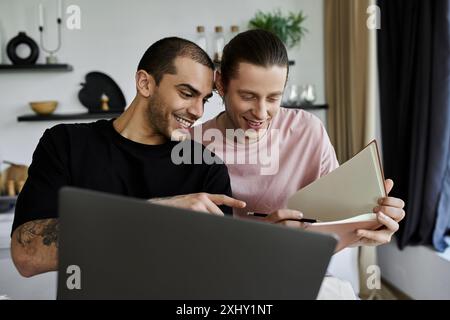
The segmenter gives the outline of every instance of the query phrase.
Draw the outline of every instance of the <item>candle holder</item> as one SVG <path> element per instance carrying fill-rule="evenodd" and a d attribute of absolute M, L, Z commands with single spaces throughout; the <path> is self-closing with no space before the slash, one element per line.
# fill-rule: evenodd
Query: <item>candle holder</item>
<path fill-rule="evenodd" d="M 49 49 L 45 47 L 44 40 L 44 27 L 43 16 L 42 5 L 40 5 L 40 23 L 39 27 L 40 37 L 40 45 L 43 51 L 49 54 L 46 58 L 46 63 L 49 64 L 56 64 L 58 63 L 58 59 L 56 55 L 55 54 L 60 50 L 62 41 L 61 31 L 62 25 L 62 21 L 61 16 L 57 17 L 57 32 L 58 36 L 57 41 L 57 47 L 54 49 Z M 61 8 L 60 0 L 59 1 L 59 5 Z"/>

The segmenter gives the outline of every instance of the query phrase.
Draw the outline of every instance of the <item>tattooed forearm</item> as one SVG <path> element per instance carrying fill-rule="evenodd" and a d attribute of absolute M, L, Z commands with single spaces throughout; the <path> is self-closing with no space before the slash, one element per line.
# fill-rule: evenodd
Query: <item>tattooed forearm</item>
<path fill-rule="evenodd" d="M 58 244 L 59 226 L 58 221 L 54 219 L 55 220 L 50 220 L 48 224 L 46 225 L 42 234 L 43 240 L 43 244 L 47 246 L 50 246 L 53 242 L 58 248 Z"/>
<path fill-rule="evenodd" d="M 24 247 L 28 245 L 33 241 L 38 238 L 42 238 L 42 243 L 46 246 L 50 246 L 54 243 L 56 247 L 58 247 L 58 243 L 59 225 L 57 219 L 46 219 L 44 220 L 39 220 L 31 221 L 22 225 L 17 229 L 16 235 L 17 242 Z"/>
<path fill-rule="evenodd" d="M 14 264 L 21 275 L 25 277 L 30 277 L 45 272 L 52 271 L 56 271 L 58 267 L 58 243 L 59 227 L 57 219 L 46 219 L 42 220 L 37 220 L 28 222 L 20 226 L 14 230 L 11 243 L 11 254 Z"/>

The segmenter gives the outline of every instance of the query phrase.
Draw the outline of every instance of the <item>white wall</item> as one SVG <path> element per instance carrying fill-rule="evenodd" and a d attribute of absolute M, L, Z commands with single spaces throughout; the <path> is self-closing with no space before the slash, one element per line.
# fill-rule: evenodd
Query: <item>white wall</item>
<path fill-rule="evenodd" d="M 76 4 L 81 7 L 82 21 L 81 30 L 73 31 L 63 28 L 63 46 L 58 55 L 61 61 L 74 65 L 74 71 L 69 73 L 50 73 L 32 72 L 0 74 L 0 158 L 29 164 L 34 149 L 45 128 L 53 126 L 55 122 L 28 123 L 20 123 L 16 121 L 17 116 L 29 113 L 28 101 L 55 100 L 61 101 L 57 113 L 82 112 L 86 109 L 78 102 L 77 95 L 85 74 L 94 70 L 102 71 L 112 76 L 122 89 L 129 103 L 135 95 L 134 80 L 134 72 L 140 58 L 147 47 L 155 41 L 163 37 L 173 35 L 194 39 L 196 25 L 205 25 L 207 33 L 211 34 L 215 25 L 223 25 L 227 32 L 231 24 L 238 24 L 243 31 L 248 21 L 259 8 L 264 11 L 280 8 L 284 11 L 303 9 L 308 17 L 306 23 L 309 33 L 300 47 L 290 51 L 290 58 L 296 60 L 296 64 L 291 73 L 291 81 L 298 83 L 312 83 L 317 86 L 318 96 L 318 103 L 324 103 L 323 0 L 193 0 L 189 1 L 167 0 L 162 1 L 128 0 L 64 0 L 65 6 Z M 6 42 L 20 31 L 24 31 L 35 40 L 39 40 L 37 11 L 40 1 L 47 7 L 46 20 L 48 28 L 56 26 L 52 13 L 56 11 L 56 0 L 0 0 L 0 38 L 2 49 L 3 61 L 9 63 L 4 52 Z M 205 119 L 214 116 L 221 108 L 221 103 L 217 97 L 205 107 Z M 55 44 L 54 29 L 46 39 L 49 47 Z M 42 52 L 38 62 L 45 62 L 45 56 Z"/>
<path fill-rule="evenodd" d="M 378 261 L 381 271 L 381 276 L 391 284 L 412 298 L 417 299 L 450 300 L 450 261 L 439 255 L 433 248 L 426 246 L 408 246 L 402 252 L 397 248 L 395 237 L 390 244 L 378 247 Z"/>

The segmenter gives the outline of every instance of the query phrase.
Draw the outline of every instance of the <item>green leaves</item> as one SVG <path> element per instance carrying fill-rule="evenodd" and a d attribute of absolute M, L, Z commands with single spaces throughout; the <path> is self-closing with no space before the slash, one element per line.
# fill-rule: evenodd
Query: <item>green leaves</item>
<path fill-rule="evenodd" d="M 261 29 L 272 32 L 277 35 L 288 48 L 292 48 L 300 43 L 301 40 L 308 31 L 303 25 L 303 24 L 307 17 L 301 11 L 297 13 L 291 12 L 287 15 L 283 15 L 279 9 L 271 13 L 264 13 L 260 11 L 256 13 L 254 18 L 249 21 L 249 28 L 254 29 Z"/>

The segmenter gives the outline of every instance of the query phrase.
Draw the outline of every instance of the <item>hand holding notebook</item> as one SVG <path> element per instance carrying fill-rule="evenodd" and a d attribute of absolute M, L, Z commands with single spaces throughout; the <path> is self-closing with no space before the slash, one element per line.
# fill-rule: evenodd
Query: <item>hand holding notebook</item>
<path fill-rule="evenodd" d="M 306 230 L 336 234 L 340 239 L 336 252 L 360 240 L 355 231 L 360 229 L 375 230 L 381 226 L 373 210 L 378 204 L 378 200 L 387 196 L 384 183 L 384 177 L 376 141 L 374 141 L 351 159 L 329 174 L 317 180 L 299 191 L 289 198 L 288 208 L 301 211 L 305 218 L 317 220 L 318 222 L 307 225 Z"/>

